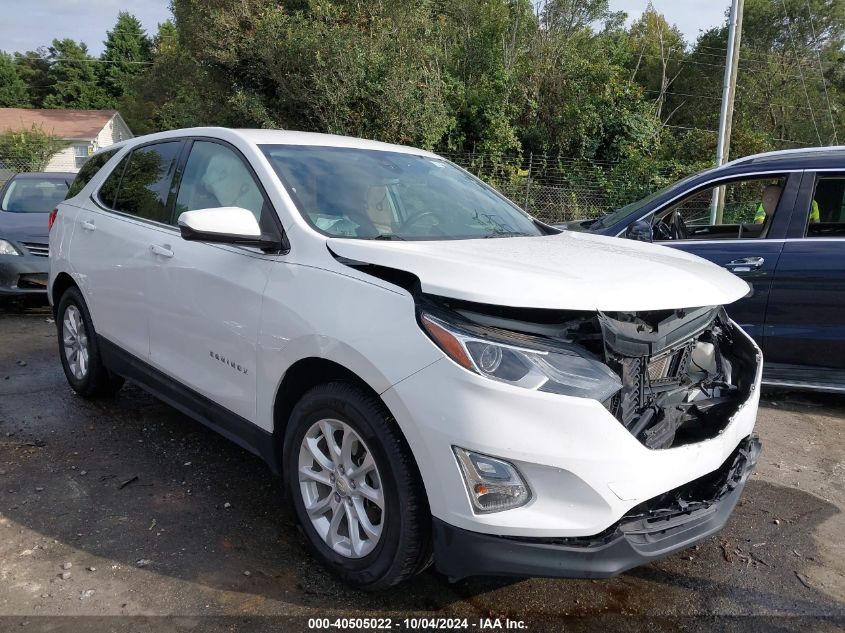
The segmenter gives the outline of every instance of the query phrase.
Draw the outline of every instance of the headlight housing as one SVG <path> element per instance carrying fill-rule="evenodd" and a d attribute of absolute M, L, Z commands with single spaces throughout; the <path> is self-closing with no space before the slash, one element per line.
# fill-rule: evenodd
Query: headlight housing
<path fill-rule="evenodd" d="M 21 253 L 13 244 L 6 240 L 0 238 L 0 255 L 21 255 Z"/>
<path fill-rule="evenodd" d="M 487 378 L 515 386 L 533 390 L 594 399 L 604 403 L 622 388 L 621 379 L 609 367 L 584 349 L 530 336 L 493 328 L 454 324 L 424 311 L 420 316 L 421 325 L 438 346 L 454 361 L 463 367 Z"/>
<path fill-rule="evenodd" d="M 522 506 L 528 503 L 532 496 L 529 487 L 514 465 L 507 461 L 453 446 L 453 449 L 463 476 L 473 509 L 477 513 L 486 513 L 497 512 Z"/>

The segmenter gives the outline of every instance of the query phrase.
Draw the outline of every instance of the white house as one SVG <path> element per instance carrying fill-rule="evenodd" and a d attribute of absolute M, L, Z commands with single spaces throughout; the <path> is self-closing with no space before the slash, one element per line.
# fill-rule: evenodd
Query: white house
<path fill-rule="evenodd" d="M 0 108 L 0 134 L 12 131 L 29 130 L 34 125 L 46 132 L 67 141 L 71 144 L 53 156 L 44 171 L 76 172 L 90 155 L 96 150 L 133 137 L 131 132 L 119 112 L 111 110 L 45 109 Z"/>

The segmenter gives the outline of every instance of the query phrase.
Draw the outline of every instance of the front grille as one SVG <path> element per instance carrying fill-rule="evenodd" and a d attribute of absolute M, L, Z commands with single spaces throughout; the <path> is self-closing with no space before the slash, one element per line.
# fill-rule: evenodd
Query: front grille
<path fill-rule="evenodd" d="M 49 254 L 49 246 L 47 243 L 31 242 L 22 242 L 23 245 L 31 255 L 42 257 L 47 257 Z"/>

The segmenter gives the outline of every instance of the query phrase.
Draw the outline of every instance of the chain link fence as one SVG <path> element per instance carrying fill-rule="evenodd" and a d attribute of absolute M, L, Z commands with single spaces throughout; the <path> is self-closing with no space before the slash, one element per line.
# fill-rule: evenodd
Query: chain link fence
<path fill-rule="evenodd" d="M 562 159 L 551 160 L 546 156 L 529 155 L 527 160 L 511 159 L 483 154 L 445 154 L 444 156 L 498 189 L 502 194 L 539 219 L 548 223 L 559 223 L 571 220 L 597 217 L 613 208 L 605 188 L 594 171 L 603 167 L 595 163 L 583 163 Z M 609 164 L 604 166 L 604 170 L 611 168 Z"/>
<path fill-rule="evenodd" d="M 0 189 L 14 175 L 23 172 L 42 171 L 43 161 L 34 161 L 18 158 L 0 158 Z"/>
<path fill-rule="evenodd" d="M 634 201 L 688 174 L 667 171 L 647 162 L 636 166 L 620 162 L 588 161 L 555 156 L 530 154 L 522 159 L 471 153 L 467 154 L 447 154 L 441 154 L 493 186 L 518 205 L 542 221 L 553 224 L 574 220 L 595 218 Z"/>

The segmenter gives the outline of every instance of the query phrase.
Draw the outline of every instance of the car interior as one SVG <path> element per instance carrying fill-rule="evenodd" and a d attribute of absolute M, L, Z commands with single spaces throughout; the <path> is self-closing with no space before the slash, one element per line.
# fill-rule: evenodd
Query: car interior
<path fill-rule="evenodd" d="M 696 192 L 668 208 L 654 214 L 652 221 L 654 241 L 764 238 L 767 233 L 785 185 L 785 178 L 758 178 L 728 182 Z M 711 223 L 711 214 L 715 208 L 718 222 Z"/>
<path fill-rule="evenodd" d="M 813 198 L 818 207 L 819 217 L 817 222 L 808 221 L 806 237 L 845 237 L 845 177 L 824 177 L 819 179 Z"/>
<path fill-rule="evenodd" d="M 192 210 L 222 207 L 239 207 L 251 211 L 260 222 L 264 199 L 248 170 L 240 159 L 224 146 L 214 143 L 198 142 L 193 145 L 180 185 L 177 201 L 177 215 L 182 212 Z"/>

